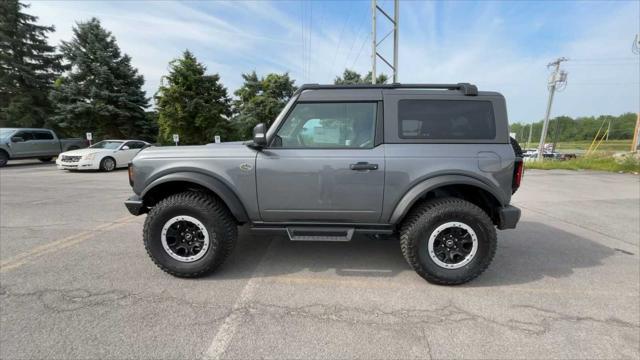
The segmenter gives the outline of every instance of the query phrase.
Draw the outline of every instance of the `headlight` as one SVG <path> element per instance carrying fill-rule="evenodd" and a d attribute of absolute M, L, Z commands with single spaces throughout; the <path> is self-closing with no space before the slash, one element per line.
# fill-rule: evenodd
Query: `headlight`
<path fill-rule="evenodd" d="M 85 155 L 81 158 L 84 160 L 93 160 L 95 157 L 97 153 L 91 153 L 86 155 Z"/>

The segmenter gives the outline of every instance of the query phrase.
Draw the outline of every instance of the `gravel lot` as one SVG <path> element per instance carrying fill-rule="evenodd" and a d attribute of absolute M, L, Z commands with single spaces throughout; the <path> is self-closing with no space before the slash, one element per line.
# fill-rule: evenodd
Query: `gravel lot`
<path fill-rule="evenodd" d="M 559 171 L 529 171 L 513 202 L 524 210 L 519 229 L 500 232 L 497 256 L 487 272 L 472 283 L 457 287 L 431 286 L 416 275 L 402 259 L 397 241 L 358 238 L 349 243 L 293 243 L 282 237 L 259 237 L 242 230 L 237 249 L 219 272 L 203 279 L 189 280 L 172 278 L 156 268 L 146 255 L 140 238 L 144 217 L 131 217 L 122 204 L 130 193 L 126 170 L 109 173 L 70 173 L 57 170 L 54 165 L 27 161 L 11 163 L 0 171 L 0 359 L 33 358 L 423 358 L 640 358 L 640 177 L 632 175 Z"/>

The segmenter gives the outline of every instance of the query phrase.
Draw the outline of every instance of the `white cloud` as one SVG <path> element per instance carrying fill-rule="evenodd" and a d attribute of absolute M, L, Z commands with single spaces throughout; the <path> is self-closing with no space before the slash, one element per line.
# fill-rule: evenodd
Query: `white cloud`
<path fill-rule="evenodd" d="M 564 56 L 577 59 L 568 63 L 569 85 L 556 99 L 553 114 L 582 115 L 616 114 L 639 109 L 640 64 L 631 62 L 631 40 L 640 27 L 639 2 L 615 3 L 601 11 L 594 11 L 588 6 L 577 6 L 576 12 L 559 13 L 552 19 L 543 10 L 514 20 L 515 3 L 493 2 L 470 3 L 448 2 L 401 2 L 399 78 L 401 82 L 474 82 L 482 89 L 499 91 L 506 95 L 511 121 L 533 121 L 543 116 L 547 94 L 546 83 L 548 72 L 545 65 L 555 57 Z M 210 72 L 217 72 L 231 92 L 241 85 L 241 73 L 255 70 L 259 73 L 289 71 L 298 84 L 306 81 L 328 83 L 347 66 L 365 74 L 370 68 L 370 2 L 309 2 L 287 1 L 275 2 L 257 1 L 211 2 L 88 2 L 34 2 L 28 11 L 39 17 L 42 24 L 56 24 L 57 32 L 51 37 L 54 42 L 71 37 L 71 28 L 74 23 L 95 16 L 115 35 L 123 51 L 131 55 L 133 63 L 145 77 L 148 96 L 156 92 L 161 76 L 167 72 L 168 63 L 188 47 L 207 65 Z M 391 59 L 390 37 L 380 50 Z M 380 20 L 379 37 L 390 27 Z M 378 62 L 379 72 L 389 73 L 384 63 Z M 531 44 L 523 44 L 522 37 L 537 40 Z M 303 37 L 302 27 L 313 31 Z M 388 10 L 390 2 L 380 2 Z M 599 62 L 579 59 L 604 59 Z M 305 45 L 309 50 L 303 55 Z"/>

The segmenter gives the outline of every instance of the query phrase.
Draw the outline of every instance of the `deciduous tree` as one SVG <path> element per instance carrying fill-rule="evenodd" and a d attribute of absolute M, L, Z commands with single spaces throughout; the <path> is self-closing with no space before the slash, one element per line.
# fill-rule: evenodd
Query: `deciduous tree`
<path fill-rule="evenodd" d="M 236 129 L 237 136 L 241 139 L 251 139 L 253 127 L 257 124 L 263 122 L 269 125 L 273 122 L 282 109 L 296 90 L 294 83 L 295 81 L 291 79 L 288 73 L 282 74 L 271 73 L 260 79 L 255 72 L 242 75 L 244 82 L 241 88 L 234 93 L 239 98 L 233 102 L 233 109 L 234 113 L 233 122 Z"/>

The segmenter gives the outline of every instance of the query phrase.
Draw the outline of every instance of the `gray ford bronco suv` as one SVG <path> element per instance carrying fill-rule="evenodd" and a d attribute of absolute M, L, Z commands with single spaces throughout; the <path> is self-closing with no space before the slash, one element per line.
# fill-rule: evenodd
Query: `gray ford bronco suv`
<path fill-rule="evenodd" d="M 283 232 L 293 241 L 349 241 L 357 232 L 372 235 L 398 235 L 402 252 L 409 265 L 427 281 L 438 284 L 461 284 L 475 278 L 487 268 L 497 250 L 496 229 L 514 229 L 520 217 L 520 209 L 509 205 L 511 196 L 519 187 L 523 171 L 520 147 L 509 136 L 505 98 L 497 92 L 479 92 L 473 84 L 452 84 L 325 85 L 309 84 L 301 86 L 269 128 L 262 124 L 255 126 L 252 142 L 150 148 L 140 152 L 129 165 L 129 178 L 135 194 L 124 203 L 133 215 L 148 213 L 143 230 L 144 245 L 151 258 L 162 270 L 179 277 L 201 276 L 216 269 L 232 251 L 237 240 L 237 226 L 246 224 L 254 231 Z"/>

